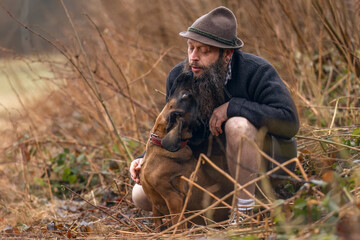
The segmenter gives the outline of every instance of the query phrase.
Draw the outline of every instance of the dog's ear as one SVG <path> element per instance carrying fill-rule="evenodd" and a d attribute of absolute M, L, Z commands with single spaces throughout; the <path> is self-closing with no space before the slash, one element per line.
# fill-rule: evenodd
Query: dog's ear
<path fill-rule="evenodd" d="M 182 128 L 183 122 L 181 117 L 177 117 L 176 119 L 173 127 L 162 140 L 161 143 L 163 147 L 167 150 L 171 152 L 175 152 L 179 150 L 181 146 L 181 142 Z"/>

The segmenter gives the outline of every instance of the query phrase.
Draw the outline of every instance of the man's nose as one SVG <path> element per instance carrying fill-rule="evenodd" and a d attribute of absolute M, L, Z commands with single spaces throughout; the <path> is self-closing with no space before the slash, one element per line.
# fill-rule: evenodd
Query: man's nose
<path fill-rule="evenodd" d="M 199 61 L 199 55 L 197 50 L 195 48 L 190 54 L 189 59 L 190 57 L 190 61 Z"/>

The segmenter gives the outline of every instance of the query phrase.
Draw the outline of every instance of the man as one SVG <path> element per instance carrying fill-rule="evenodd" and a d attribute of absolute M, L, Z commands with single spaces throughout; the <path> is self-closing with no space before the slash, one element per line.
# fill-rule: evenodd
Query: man
<path fill-rule="evenodd" d="M 255 141 L 260 129 L 264 128 L 268 131 L 263 144 L 263 149 L 278 161 L 283 162 L 296 156 L 296 142 L 293 138 L 299 129 L 299 123 L 296 107 L 287 89 L 276 71 L 270 63 L 260 57 L 238 50 L 243 46 L 243 42 L 238 38 L 236 33 L 237 25 L 235 16 L 230 10 L 224 7 L 218 7 L 196 20 L 186 32 L 181 32 L 179 35 L 187 39 L 188 51 L 188 58 L 174 67 L 169 74 L 166 82 L 167 100 L 172 85 L 177 76 L 184 71 L 192 71 L 194 78 L 194 90 L 199 96 L 200 115 L 199 120 L 202 124 L 197 128 L 189 144 L 196 157 L 203 146 L 208 144 L 208 136 L 211 134 L 222 139 L 226 146 L 226 156 L 229 173 L 236 179 L 239 184 L 243 185 L 255 178 L 260 169 L 260 161 L 261 157 L 256 148 L 249 140 Z M 133 200 L 137 206 L 147 210 L 151 210 L 151 204 L 142 190 L 138 175 L 141 168 L 142 157 L 133 161 L 130 168 L 131 177 L 137 183 L 133 190 Z M 253 198 L 243 191 L 239 191 L 237 198 L 237 207 L 239 211 L 246 211 L 252 209 L 254 204 Z M 245 189 L 253 195 L 255 194 L 255 183 Z M 241 151 L 240 164 L 236 162 Z"/>

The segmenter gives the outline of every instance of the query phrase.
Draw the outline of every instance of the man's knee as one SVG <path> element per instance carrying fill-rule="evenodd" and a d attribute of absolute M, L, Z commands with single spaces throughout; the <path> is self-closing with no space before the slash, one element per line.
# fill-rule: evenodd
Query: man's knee
<path fill-rule="evenodd" d="M 143 190 L 142 186 L 137 184 L 135 184 L 132 191 L 132 199 L 134 203 L 137 207 L 147 211 L 151 211 L 152 210 L 152 206 L 151 202 Z"/>
<path fill-rule="evenodd" d="M 257 133 L 257 130 L 253 124 L 249 122 L 246 118 L 242 117 L 233 117 L 229 119 L 228 119 L 225 125 L 225 133 L 228 139 L 228 137 L 229 137 L 233 139 L 235 137 L 240 138 L 241 136 L 245 136 L 251 139 L 254 139 Z"/>
<path fill-rule="evenodd" d="M 258 131 L 253 124 L 249 122 L 246 118 L 240 117 L 234 117 L 227 120 L 225 127 L 226 140 L 226 144 L 227 162 L 231 176 L 237 179 L 238 182 L 242 184 L 246 183 L 254 178 L 255 174 L 254 173 L 258 171 L 259 165 L 259 158 L 260 156 L 254 144 L 258 133 Z M 253 192 L 253 186 L 248 189 L 250 192 Z M 239 158 L 239 152 L 241 149 L 241 155 Z"/>

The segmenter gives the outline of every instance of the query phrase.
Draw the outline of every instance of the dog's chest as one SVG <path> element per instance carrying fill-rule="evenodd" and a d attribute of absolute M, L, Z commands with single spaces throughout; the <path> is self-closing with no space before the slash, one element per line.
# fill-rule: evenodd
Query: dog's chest
<path fill-rule="evenodd" d="M 185 159 L 173 156 L 169 156 L 169 154 L 164 154 L 156 153 L 154 154 L 149 154 L 146 158 L 143 165 L 142 170 L 145 176 L 149 176 L 152 175 L 158 177 L 158 178 L 163 177 L 172 177 L 178 175 L 188 175 L 187 173 L 193 170 L 195 166 L 195 162 L 193 158 L 189 159 Z"/>

